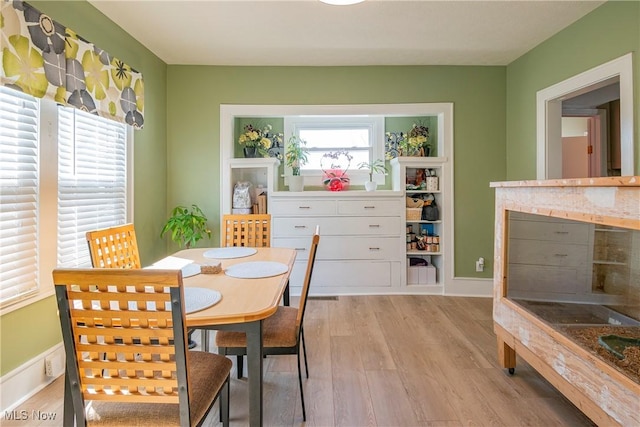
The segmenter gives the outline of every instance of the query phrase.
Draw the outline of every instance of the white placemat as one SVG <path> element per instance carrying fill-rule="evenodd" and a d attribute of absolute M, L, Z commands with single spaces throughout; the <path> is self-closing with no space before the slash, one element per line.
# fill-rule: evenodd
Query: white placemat
<path fill-rule="evenodd" d="M 183 278 L 191 277 L 200 273 L 201 272 L 200 265 L 193 262 L 192 260 L 188 259 L 171 256 L 169 256 L 145 268 L 150 269 L 170 269 L 168 270 L 176 269 L 174 270 L 181 269 Z"/>
<path fill-rule="evenodd" d="M 199 311 L 214 305 L 221 300 L 221 293 L 216 290 L 206 288 L 190 287 L 184 287 L 185 313 L 189 314 L 194 312 Z"/>
<path fill-rule="evenodd" d="M 257 249 L 250 247 L 224 247 L 222 248 L 216 248 L 208 250 L 203 253 L 203 256 L 207 258 L 220 259 L 228 259 L 245 257 L 253 255 L 257 252 Z"/>
<path fill-rule="evenodd" d="M 240 263 L 230 266 L 224 271 L 227 276 L 238 278 L 260 278 L 276 276 L 286 273 L 288 270 L 288 266 L 282 263 L 269 261 L 257 261 L 253 262 L 248 262 Z"/>

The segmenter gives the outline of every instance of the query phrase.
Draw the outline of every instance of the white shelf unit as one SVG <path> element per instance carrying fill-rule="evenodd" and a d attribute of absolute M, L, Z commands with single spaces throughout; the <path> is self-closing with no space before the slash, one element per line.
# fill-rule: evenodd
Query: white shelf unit
<path fill-rule="evenodd" d="M 260 185 L 264 188 L 267 193 L 267 212 L 269 212 L 270 206 L 270 198 L 272 193 L 277 190 L 277 171 L 279 164 L 279 160 L 275 158 L 232 158 L 223 163 L 222 168 L 221 193 L 221 214 L 231 214 L 234 185 L 240 181 L 246 181 L 251 182 L 253 191 Z"/>
<path fill-rule="evenodd" d="M 431 225 L 434 235 L 438 237 L 437 250 L 432 246 L 427 250 L 410 249 L 405 243 L 404 254 L 406 265 L 402 272 L 403 276 L 402 281 L 408 289 L 412 289 L 416 291 L 432 293 L 444 293 L 445 273 L 452 252 L 449 248 L 453 240 L 451 222 L 451 193 L 446 189 L 451 188 L 447 157 L 399 157 L 391 160 L 393 190 L 402 192 L 405 197 L 414 196 L 420 196 L 430 193 L 434 195 L 439 213 L 438 219 L 434 221 L 407 219 L 406 210 L 403 210 L 402 221 L 407 227 L 411 227 L 414 234 L 420 235 L 424 225 Z M 417 170 L 425 170 L 427 177 L 432 170 L 438 178 L 438 185 L 437 190 L 415 189 L 407 189 L 408 178 L 415 177 Z M 429 266 L 435 267 L 435 280 L 433 276 L 433 272 L 423 267 L 410 267 L 409 259 L 413 257 L 426 259 Z"/>

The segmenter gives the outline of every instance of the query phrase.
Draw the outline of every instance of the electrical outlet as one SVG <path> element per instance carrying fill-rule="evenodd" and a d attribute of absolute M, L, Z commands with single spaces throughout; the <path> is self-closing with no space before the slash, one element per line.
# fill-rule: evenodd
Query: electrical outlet
<path fill-rule="evenodd" d="M 484 258 L 480 257 L 476 262 L 476 272 L 483 272 L 484 270 Z"/>
<path fill-rule="evenodd" d="M 55 377 L 59 376 L 62 372 L 62 368 L 61 357 L 55 353 L 45 357 L 45 375 L 48 377 Z"/>
<path fill-rule="evenodd" d="M 45 375 L 48 377 L 53 377 L 53 363 L 51 359 L 52 358 L 45 358 Z"/>

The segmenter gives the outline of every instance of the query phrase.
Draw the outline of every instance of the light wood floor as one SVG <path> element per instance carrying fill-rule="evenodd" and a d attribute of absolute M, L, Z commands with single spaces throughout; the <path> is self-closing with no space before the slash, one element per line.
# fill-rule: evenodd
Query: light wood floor
<path fill-rule="evenodd" d="M 515 375 L 510 376 L 497 365 L 496 342 L 492 329 L 492 299 L 431 296 L 342 296 L 335 299 L 313 299 L 309 301 L 305 319 L 305 332 L 311 376 L 304 383 L 307 406 L 307 425 L 312 426 L 560 426 L 593 426 L 585 416 L 523 361 L 519 360 Z M 266 426 L 303 426 L 298 390 L 295 356 L 273 356 L 265 359 L 264 392 Z M 37 423 L 30 419 L 29 425 L 51 426 L 61 424 L 63 385 L 60 378 L 16 410 L 55 412 L 58 420 Z M 247 378 L 231 382 L 231 425 L 247 426 L 248 414 Z M 217 404 L 204 425 L 218 426 Z M 3 426 L 26 425 L 23 421 L 0 420 Z"/>

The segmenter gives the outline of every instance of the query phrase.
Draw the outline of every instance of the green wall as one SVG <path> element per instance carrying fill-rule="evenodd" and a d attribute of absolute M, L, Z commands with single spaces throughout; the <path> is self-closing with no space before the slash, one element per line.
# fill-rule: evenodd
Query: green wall
<path fill-rule="evenodd" d="M 242 67 L 169 65 L 168 70 L 168 124 L 169 204 L 198 203 L 207 215 L 214 231 L 214 242 L 219 240 L 219 199 L 220 173 L 219 104 L 365 104 L 454 102 L 455 214 L 455 275 L 468 277 L 491 277 L 491 265 L 482 273 L 475 273 L 475 260 L 480 256 L 491 260 L 493 252 L 493 192 L 489 187 L 489 182 L 505 179 L 505 149 L 506 117 L 505 67 L 420 66 L 314 67 Z"/>
<path fill-rule="evenodd" d="M 166 64 L 99 12 L 87 2 L 51 1 L 33 1 L 33 5 L 56 20 L 143 73 L 145 86 L 145 129 L 134 132 L 134 221 L 143 264 L 148 264 L 166 255 L 167 243 L 159 238 L 159 233 L 168 215 L 166 191 L 167 185 L 166 158 L 166 103 Z M 0 375 L 4 375 L 61 341 L 55 298 L 50 297 L 0 317 Z M 43 272 L 43 283 L 51 281 L 49 272 Z"/>
<path fill-rule="evenodd" d="M 634 61 L 635 155 L 636 175 L 640 167 L 640 145 L 639 141 L 640 109 L 638 105 L 640 98 L 640 68 L 638 64 L 640 49 L 640 1 L 610 1 L 508 65 L 507 74 L 507 180 L 536 179 L 536 92 L 630 52 L 634 52 Z"/>

